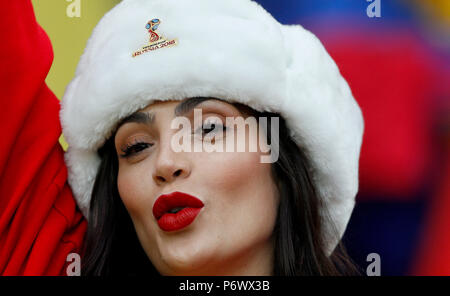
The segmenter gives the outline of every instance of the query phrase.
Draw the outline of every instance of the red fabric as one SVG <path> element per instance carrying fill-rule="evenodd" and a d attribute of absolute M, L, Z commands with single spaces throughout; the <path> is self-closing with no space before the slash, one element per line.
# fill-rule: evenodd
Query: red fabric
<path fill-rule="evenodd" d="M 432 152 L 431 141 L 433 102 L 436 98 L 437 79 L 433 67 L 433 57 L 420 46 L 420 41 L 407 32 L 394 30 L 383 34 L 351 34 L 337 38 L 324 34 L 325 45 L 338 65 L 342 74 L 348 81 L 353 93 L 361 108 L 365 121 L 365 129 L 360 160 L 360 198 L 384 199 L 406 201 L 413 197 L 426 184 L 430 167 Z"/>
<path fill-rule="evenodd" d="M 48 37 L 36 21 L 31 2 L 22 0 L 20 1 L 2 1 L 1 6 L 3 14 L 0 20 L 1 27 L 0 36 L 2 44 L 0 48 L 0 87 L 1 93 L 0 124 L 2 143 L 0 147 L 0 275 L 66 275 L 66 257 L 70 252 L 80 252 L 87 224 L 77 207 L 67 180 L 67 171 L 63 156 L 64 152 L 58 142 L 61 131 L 59 116 L 60 103 L 44 82 L 53 60 L 53 53 Z"/>
<path fill-rule="evenodd" d="M 450 137 L 447 144 L 448 150 L 446 164 L 440 177 L 440 181 L 435 195 L 432 200 L 432 204 L 428 210 L 427 218 L 425 226 L 423 230 L 422 240 L 417 253 L 415 264 L 412 269 L 412 275 L 443 275 L 450 276 L 450 236 L 448 232 L 450 228 L 450 216 L 448 212 L 450 207 Z"/>

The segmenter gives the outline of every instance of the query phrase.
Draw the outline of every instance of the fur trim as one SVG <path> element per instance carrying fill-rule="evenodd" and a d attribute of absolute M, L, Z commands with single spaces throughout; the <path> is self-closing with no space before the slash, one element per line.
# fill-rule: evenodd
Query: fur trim
<path fill-rule="evenodd" d="M 249 0 L 124 0 L 104 16 L 95 29 L 80 60 L 75 77 L 68 86 L 63 98 L 60 116 L 64 134 L 69 146 L 65 158 L 69 173 L 69 182 L 83 215 L 88 216 L 90 197 L 100 161 L 96 151 L 112 134 L 120 120 L 157 100 L 182 100 L 189 97 L 210 96 L 245 104 L 259 111 L 277 112 L 285 118 L 292 136 L 300 147 L 306 150 L 314 166 L 313 178 L 335 224 L 340 237 L 330 237 L 332 223 L 325 228 L 330 253 L 344 232 L 354 206 L 354 199 L 358 189 L 358 164 L 364 124 L 361 112 L 346 82 L 340 74 L 336 65 L 317 38 L 299 25 L 281 25 L 257 3 Z M 154 17 L 162 20 L 157 32 L 167 39 L 177 39 L 177 45 L 148 52 L 132 58 L 132 53 L 148 43 L 149 34 L 143 26 Z M 325 208 L 322 217 L 326 219 Z"/>

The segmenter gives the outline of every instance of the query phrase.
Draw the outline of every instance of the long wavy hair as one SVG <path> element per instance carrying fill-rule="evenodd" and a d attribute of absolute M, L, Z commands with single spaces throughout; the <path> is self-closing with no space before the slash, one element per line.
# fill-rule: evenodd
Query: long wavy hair
<path fill-rule="evenodd" d="M 244 114 L 259 117 L 279 117 L 279 159 L 272 164 L 271 171 L 280 196 L 280 201 L 274 231 L 275 245 L 274 249 L 273 276 L 323 275 L 360 275 L 361 271 L 352 261 L 340 241 L 332 254 L 328 256 L 326 250 L 326 242 L 328 238 L 323 237 L 325 224 L 331 221 L 324 205 L 318 194 L 311 177 L 311 164 L 304 150 L 300 148 L 289 135 L 284 119 L 277 114 L 266 112 L 258 112 L 242 104 L 233 103 Z M 118 162 L 114 141 L 114 133 L 98 151 L 101 161 L 93 188 L 90 205 L 89 222 L 82 257 L 82 275 L 108 276 L 113 275 L 160 275 L 144 251 L 139 241 L 131 219 L 120 197 L 117 184 Z M 267 138 L 270 143 L 270 119 L 267 123 Z"/>

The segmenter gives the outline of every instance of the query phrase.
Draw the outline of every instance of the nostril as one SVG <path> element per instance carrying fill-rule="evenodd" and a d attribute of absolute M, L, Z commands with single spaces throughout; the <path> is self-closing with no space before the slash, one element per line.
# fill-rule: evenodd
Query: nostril
<path fill-rule="evenodd" d="M 174 176 L 178 177 L 181 173 L 181 169 L 177 170 L 175 173 L 174 171 Z"/>

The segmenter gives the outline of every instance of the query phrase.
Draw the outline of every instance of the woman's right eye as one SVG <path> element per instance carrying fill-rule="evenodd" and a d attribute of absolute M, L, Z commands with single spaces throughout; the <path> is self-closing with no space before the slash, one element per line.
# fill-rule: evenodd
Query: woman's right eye
<path fill-rule="evenodd" d="M 119 156 L 125 158 L 130 157 L 144 150 L 145 149 L 150 147 L 154 145 L 152 144 L 151 144 L 143 142 L 139 142 L 131 145 L 126 145 L 128 146 L 124 149 L 121 149 L 122 152 L 125 152 Z"/>

